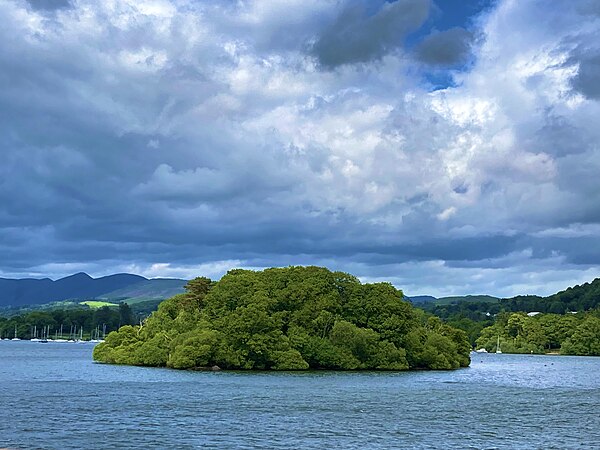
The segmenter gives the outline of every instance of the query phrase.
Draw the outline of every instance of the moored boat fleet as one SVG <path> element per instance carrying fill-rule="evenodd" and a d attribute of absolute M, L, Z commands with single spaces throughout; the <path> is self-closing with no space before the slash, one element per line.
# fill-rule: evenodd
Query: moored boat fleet
<path fill-rule="evenodd" d="M 59 329 L 54 330 L 54 335 L 51 335 L 50 326 L 43 326 L 41 330 L 38 330 L 37 326 L 35 325 L 31 328 L 30 339 L 24 338 L 22 339 L 18 337 L 18 330 L 15 325 L 14 337 L 4 336 L 0 338 L 0 341 L 26 341 L 42 343 L 97 343 L 104 342 L 106 334 L 106 327 L 105 325 L 101 331 L 99 326 L 92 330 L 89 335 L 84 338 L 84 332 L 83 327 L 71 326 L 69 333 L 66 337 L 63 333 L 63 326 L 61 325 Z"/>

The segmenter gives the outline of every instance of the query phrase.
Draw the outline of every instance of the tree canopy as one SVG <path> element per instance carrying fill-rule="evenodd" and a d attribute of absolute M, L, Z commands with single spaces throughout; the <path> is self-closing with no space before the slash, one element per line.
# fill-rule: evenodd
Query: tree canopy
<path fill-rule="evenodd" d="M 523 313 L 502 313 L 497 316 L 494 324 L 483 329 L 476 341 L 478 347 L 494 352 L 499 338 L 501 348 L 504 353 L 544 353 L 552 350 L 567 355 L 600 356 L 600 324 L 599 311 L 592 311 L 587 313 L 569 314 L 564 315 L 554 314 L 539 314 L 531 317 Z"/>
<path fill-rule="evenodd" d="M 466 334 L 416 310 L 403 297 L 403 293 L 387 283 L 362 284 L 355 276 L 318 267 L 290 267 L 268 269 L 263 271 L 231 270 L 218 283 L 202 277 L 189 281 L 186 293 L 168 299 L 140 326 L 125 326 L 109 334 L 105 342 L 94 348 L 94 360 L 107 363 L 160 366 L 184 369 L 217 366 L 228 369 L 292 370 L 321 369 L 355 370 L 360 369 L 393 370 L 420 369 L 452 369 L 468 366 L 470 347 Z"/>

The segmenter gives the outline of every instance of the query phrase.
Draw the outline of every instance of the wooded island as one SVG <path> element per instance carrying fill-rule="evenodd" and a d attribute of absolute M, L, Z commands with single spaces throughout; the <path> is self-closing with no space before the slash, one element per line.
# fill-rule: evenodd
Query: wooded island
<path fill-rule="evenodd" d="M 179 369 L 209 368 L 215 366 L 225 369 L 290 370 L 323 369 L 346 370 L 365 370 L 453 369 L 469 366 L 471 347 L 465 332 L 451 327 L 415 308 L 403 298 L 403 293 L 387 283 L 362 284 L 355 276 L 318 267 L 289 267 L 254 271 L 238 269 L 230 270 L 218 283 L 202 277 L 189 281 L 186 293 L 174 296 L 160 304 L 158 310 L 139 326 L 124 326 L 108 335 L 106 341 L 95 347 L 93 357 L 97 361 L 106 363 L 169 367 Z"/>

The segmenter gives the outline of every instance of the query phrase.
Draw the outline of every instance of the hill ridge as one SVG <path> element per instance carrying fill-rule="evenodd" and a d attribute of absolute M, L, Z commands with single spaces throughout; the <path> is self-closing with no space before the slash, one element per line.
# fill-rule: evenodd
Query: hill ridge
<path fill-rule="evenodd" d="M 135 297 L 126 290 L 141 283 L 145 285 L 142 299 L 151 299 L 166 298 L 183 290 L 186 280 L 168 279 L 174 281 L 167 282 L 162 279 L 149 279 L 140 275 L 127 273 L 118 273 L 95 278 L 84 272 L 77 273 L 53 280 L 49 278 L 0 278 L 0 307 L 19 307 L 29 305 L 37 305 L 66 300 L 89 300 L 118 291 L 122 291 L 122 298 Z"/>

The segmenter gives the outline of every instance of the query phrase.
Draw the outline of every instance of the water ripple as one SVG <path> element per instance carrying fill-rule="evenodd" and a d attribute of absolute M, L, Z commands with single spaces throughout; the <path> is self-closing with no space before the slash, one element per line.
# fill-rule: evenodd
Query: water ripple
<path fill-rule="evenodd" d="M 0 346 L 0 398 L 5 416 L 0 422 L 0 446 L 20 449 L 141 448 L 287 449 L 292 448 L 314 449 L 331 448 L 358 449 L 433 449 L 456 448 L 466 449 L 597 448 L 600 441 L 600 421 L 597 411 L 600 400 L 600 358 L 552 357 L 525 355 L 478 355 L 471 368 L 455 371 L 400 373 L 359 373 L 309 372 L 304 373 L 192 372 L 95 364 L 91 363 L 91 346 L 55 345 L 1 341 Z"/>

